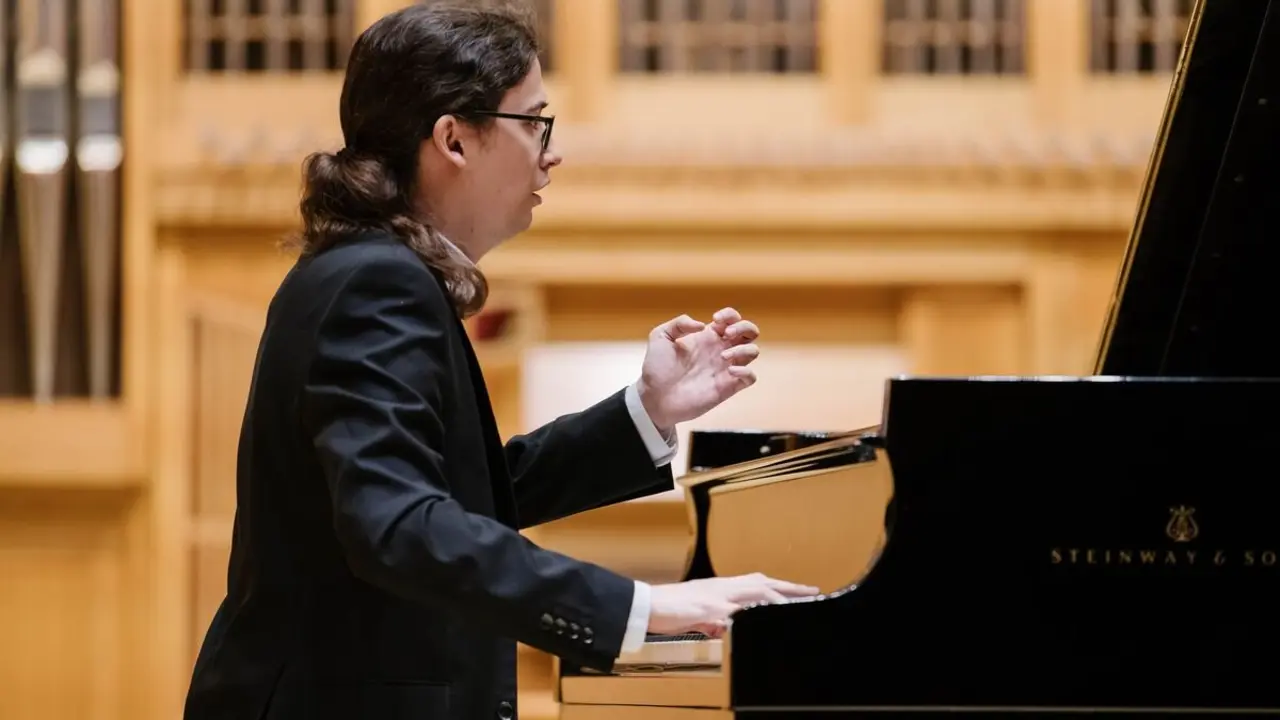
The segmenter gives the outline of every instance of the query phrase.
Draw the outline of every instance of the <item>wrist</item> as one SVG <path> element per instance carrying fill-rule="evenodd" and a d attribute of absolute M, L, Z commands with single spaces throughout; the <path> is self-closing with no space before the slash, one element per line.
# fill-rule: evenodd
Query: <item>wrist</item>
<path fill-rule="evenodd" d="M 642 377 L 635 385 L 638 398 L 643 409 L 650 420 L 661 435 L 665 438 L 669 438 L 674 430 L 674 424 L 665 417 L 658 401 L 658 394 L 651 389 Z"/>

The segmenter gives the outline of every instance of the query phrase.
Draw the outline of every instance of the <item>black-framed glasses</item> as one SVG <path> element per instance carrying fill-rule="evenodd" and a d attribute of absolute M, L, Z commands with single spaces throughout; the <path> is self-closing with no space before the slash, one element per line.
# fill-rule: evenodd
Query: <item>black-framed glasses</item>
<path fill-rule="evenodd" d="M 471 111 L 471 115 L 518 120 L 544 124 L 541 139 L 541 149 L 544 154 L 549 148 L 555 116 L 549 116 L 489 111 Z"/>

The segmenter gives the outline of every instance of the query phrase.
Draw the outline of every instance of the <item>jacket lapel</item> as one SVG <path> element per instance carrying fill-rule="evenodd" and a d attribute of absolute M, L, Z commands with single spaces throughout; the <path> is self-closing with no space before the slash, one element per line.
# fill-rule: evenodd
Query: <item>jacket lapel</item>
<path fill-rule="evenodd" d="M 509 518 L 514 526 L 516 518 L 516 510 L 509 466 L 507 464 L 503 442 L 498 429 L 481 367 L 468 334 L 461 320 L 455 317 L 455 328 L 460 335 L 467 363 L 467 367 L 474 394 L 481 425 L 495 504 L 500 518 Z"/>

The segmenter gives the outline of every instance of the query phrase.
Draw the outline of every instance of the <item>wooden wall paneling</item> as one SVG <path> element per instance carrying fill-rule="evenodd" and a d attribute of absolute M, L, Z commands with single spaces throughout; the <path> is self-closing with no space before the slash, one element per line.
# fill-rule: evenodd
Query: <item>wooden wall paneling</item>
<path fill-rule="evenodd" d="M 129 517 L 139 495 L 136 490 L 22 488 L 0 491 L 0 573 L 6 578 L 0 593 L 0 633 L 5 639 L 0 657 L 0 673 L 6 690 L 0 694 L 0 716 L 8 720 L 116 720 L 130 717 L 128 685 L 133 668 L 127 646 L 129 629 L 137 628 L 131 617 L 140 594 L 130 581 L 136 576 L 130 559 Z"/>
<path fill-rule="evenodd" d="M 147 678 L 147 718 L 179 717 L 194 659 L 212 614 L 225 589 L 225 575 L 234 502 L 234 471 L 239 427 L 266 305 L 292 258 L 276 250 L 272 231 L 250 230 L 217 243 L 188 244 L 186 234 L 166 233 L 156 255 L 153 356 L 156 362 L 153 438 L 150 552 L 152 561 L 149 671 L 138 676 Z"/>
<path fill-rule="evenodd" d="M 677 287 L 797 288 L 816 287 L 880 287 L 927 284 L 1021 283 L 1027 262 L 1026 232 L 971 231 L 966 229 L 923 230 L 914 226 L 854 230 L 812 217 L 793 226 L 745 219 L 739 211 L 732 219 L 717 217 L 718 210 L 709 206 L 700 221 L 669 218 L 636 225 L 625 216 L 626 207 L 613 206 L 625 215 L 608 220 L 592 213 L 564 226 L 535 226 L 531 232 L 486 256 L 482 265 L 489 278 L 540 284 L 552 288 L 563 286 L 663 287 L 666 293 Z M 830 202 L 830 197 L 814 193 L 812 201 Z M 729 195 L 711 187 L 709 194 Z"/>
<path fill-rule="evenodd" d="M 234 516 L 236 504 L 235 483 L 239 433 L 251 381 L 257 347 L 264 320 L 263 308 L 201 293 L 191 299 L 189 320 L 193 327 L 193 359 L 194 429 L 193 504 L 191 510 L 197 520 L 229 520 Z"/>
<path fill-rule="evenodd" d="M 236 465 L 240 428 L 247 401 L 258 344 L 265 320 L 266 299 L 277 281 L 272 272 L 280 259 L 270 252 L 251 253 L 237 257 L 233 250 L 227 263 L 208 262 L 189 288 L 186 319 L 192 343 L 189 395 L 194 399 L 191 466 L 187 475 L 192 505 L 187 509 L 190 530 L 184 540 L 188 555 L 191 593 L 186 611 L 187 660 L 193 661 L 213 616 L 224 595 L 236 501 Z M 262 273 L 239 272 L 241 264 L 262 266 Z M 244 282 L 246 276 L 262 282 Z"/>
<path fill-rule="evenodd" d="M 124 605 L 122 622 L 112 641 L 119 646 L 120 660 L 117 674 L 120 684 L 119 693 L 123 720 L 152 718 L 150 710 L 157 689 L 150 683 L 153 654 L 151 639 L 156 618 L 153 614 L 153 557 L 151 552 L 153 536 L 153 499 L 149 482 L 147 490 L 137 493 L 128 507 L 121 538 L 123 555 L 122 596 Z"/>
<path fill-rule="evenodd" d="M 234 507 L 235 463 L 238 435 L 266 304 L 281 261 L 273 251 L 246 254 L 230 248 L 220 260 L 207 250 L 191 252 L 172 236 L 157 257 L 158 296 L 155 353 L 162 371 L 157 378 L 156 439 L 152 552 L 154 557 L 151 718 L 179 716 L 194 660 L 213 613 L 223 596 Z"/>
<path fill-rule="evenodd" d="M 268 304 L 297 257 L 293 252 L 282 249 L 279 244 L 284 233 L 267 228 L 253 228 L 232 233 L 196 234 L 184 230 L 182 235 L 183 249 L 191 288 L 198 289 L 202 297 L 214 303 L 221 301 L 235 305 L 245 312 L 261 312 L 264 318 Z"/>
<path fill-rule="evenodd" d="M 155 719 L 180 717 L 193 662 L 190 646 L 190 607 L 192 602 L 191 565 L 188 542 L 192 526 L 190 509 L 193 505 L 192 469 L 195 399 L 192 392 L 194 357 L 194 329 L 189 321 L 187 262 L 181 247 L 171 242 L 160 245 L 155 262 L 156 305 L 153 310 L 156 330 L 152 350 L 156 365 L 153 433 L 150 552 L 151 558 L 151 614 L 148 638 L 151 651 L 149 671 L 135 679 L 149 686 L 149 712 L 144 716 Z"/>
<path fill-rule="evenodd" d="M 1114 291 L 1126 241 L 1125 236 L 1118 233 L 1095 236 L 1066 235 L 1049 237 L 1044 240 L 1029 267 L 1025 295 L 1025 326 L 1029 335 L 1027 372 L 1034 374 L 1089 374 L 1098 348 L 1105 318 Z"/>
<path fill-rule="evenodd" d="M 862 344 L 883 344 L 896 342 L 896 296 L 888 288 L 820 285 L 763 286 L 726 280 L 718 273 L 713 272 L 704 285 L 576 285 L 550 286 L 547 291 L 547 340 L 553 342 L 643 342 L 656 325 L 683 313 L 707 322 L 719 308 L 731 306 L 760 325 L 764 350 L 772 343 L 807 342 Z"/>
<path fill-rule="evenodd" d="M 9 487 L 85 488 L 104 487 L 125 488 L 142 486 L 147 475 L 146 465 L 144 423 L 140 413 L 119 402 L 93 403 L 69 401 L 46 405 L 0 399 L 0 488 Z"/>
<path fill-rule="evenodd" d="M 191 394 L 195 397 L 193 465 L 191 471 L 193 505 L 190 509 L 191 531 L 187 539 L 190 554 L 192 595 L 188 616 L 189 635 L 188 658 L 194 660 L 213 616 L 225 594 L 227 569 L 236 503 L 236 465 L 240 428 L 247 400 L 258 342 L 264 321 L 264 305 L 220 297 L 200 288 L 190 304 L 189 319 L 194 340 Z"/>
<path fill-rule="evenodd" d="M 1026 362 L 1026 334 L 1022 309 L 1022 290 L 1019 286 L 992 285 L 988 286 L 928 286 L 913 288 L 905 292 L 900 317 L 902 342 L 910 356 L 914 374 L 933 375 L 1014 374 L 1021 372 Z"/>

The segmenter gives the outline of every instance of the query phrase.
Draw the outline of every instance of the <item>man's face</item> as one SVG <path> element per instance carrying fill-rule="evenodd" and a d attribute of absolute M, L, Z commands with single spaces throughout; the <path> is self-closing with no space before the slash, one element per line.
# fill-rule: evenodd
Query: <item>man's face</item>
<path fill-rule="evenodd" d="M 526 230 L 531 225 L 533 208 L 542 202 L 537 193 L 550 182 L 550 169 L 561 163 L 547 122 L 532 119 L 496 117 L 482 139 L 472 170 L 474 182 L 469 184 L 479 193 L 477 221 L 486 225 L 487 234 L 500 242 Z M 539 62 L 535 60 L 528 74 L 520 84 L 508 91 L 497 109 L 498 113 L 526 116 L 543 117 L 548 103 Z"/>

